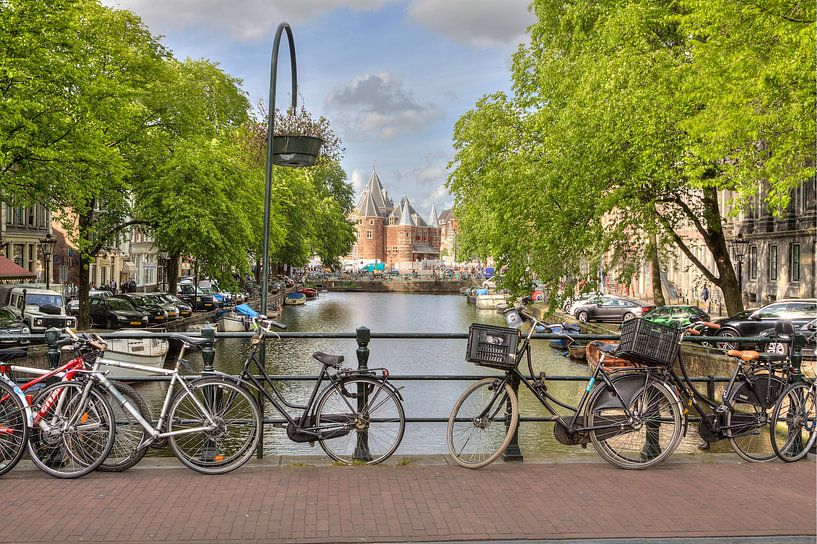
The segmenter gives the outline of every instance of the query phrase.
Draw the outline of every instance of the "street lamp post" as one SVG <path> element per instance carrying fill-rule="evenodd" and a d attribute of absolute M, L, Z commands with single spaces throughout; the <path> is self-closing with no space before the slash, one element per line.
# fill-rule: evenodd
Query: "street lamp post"
<path fill-rule="evenodd" d="M 38 241 L 43 254 L 45 273 L 46 285 L 46 289 L 50 289 L 50 264 L 55 244 L 56 244 L 57 240 L 51 236 L 50 232 L 47 232 L 45 238 Z"/>
<path fill-rule="evenodd" d="M 733 239 L 729 241 L 739 268 L 737 272 L 739 289 L 742 299 L 742 283 L 743 279 L 742 272 L 742 265 L 750 240 L 744 238 L 742 233 L 738 233 L 738 235 Z"/>

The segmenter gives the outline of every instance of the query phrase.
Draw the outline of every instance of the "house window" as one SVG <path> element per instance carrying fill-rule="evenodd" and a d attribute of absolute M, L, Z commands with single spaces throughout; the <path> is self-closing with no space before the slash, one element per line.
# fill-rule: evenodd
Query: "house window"
<path fill-rule="evenodd" d="M 367 230 L 366 233 L 366 239 L 372 239 L 373 237 L 373 235 L 372 230 Z"/>
<path fill-rule="evenodd" d="M 775 244 L 769 247 L 768 262 L 768 281 L 777 281 L 778 256 L 778 248 Z"/>
<path fill-rule="evenodd" d="M 369 225 L 374 225 L 374 220 L 372 219 L 369 220 Z"/>
<path fill-rule="evenodd" d="M 27 208 L 28 215 L 27 224 L 27 225 L 32 226 L 36 226 L 36 220 L 35 207 L 31 207 Z"/>
<path fill-rule="evenodd" d="M 790 280 L 792 282 L 800 282 L 800 243 L 792 243 L 790 246 L 789 258 Z"/>
<path fill-rule="evenodd" d="M 757 280 L 757 246 L 751 246 L 749 249 L 749 280 Z"/>

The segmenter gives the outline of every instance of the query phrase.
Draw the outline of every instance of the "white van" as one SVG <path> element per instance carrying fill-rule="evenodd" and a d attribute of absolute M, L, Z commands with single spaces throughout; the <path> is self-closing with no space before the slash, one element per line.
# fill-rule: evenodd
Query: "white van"
<path fill-rule="evenodd" d="M 75 327 L 77 323 L 76 319 L 66 314 L 63 296 L 55 291 L 38 288 L 18 287 L 12 287 L 8 293 L 8 308 L 30 328 L 32 333 L 41 333 L 52 327 L 62 329 L 66 327 Z"/>

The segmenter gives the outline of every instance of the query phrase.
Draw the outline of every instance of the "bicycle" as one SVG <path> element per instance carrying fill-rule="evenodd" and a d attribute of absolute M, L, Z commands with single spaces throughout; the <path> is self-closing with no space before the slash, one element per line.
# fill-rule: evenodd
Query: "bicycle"
<path fill-rule="evenodd" d="M 33 417 L 30 404 L 21 389 L 3 373 L 0 373 L 0 476 L 12 469 L 20 460 L 28 443 L 29 430 L 33 422 Z M 25 356 L 25 352 L 17 351 L 0 353 L 0 364 L 4 364 L 12 359 Z"/>
<path fill-rule="evenodd" d="M 180 373 L 180 367 L 191 368 L 184 358 L 185 350 L 204 344 L 207 339 L 190 337 L 180 334 L 169 334 L 168 338 L 182 342 L 182 347 L 172 370 L 110 360 L 103 361 L 106 366 L 135 370 L 151 374 L 169 376 L 170 380 L 158 421 L 154 426 L 140 412 L 99 369 L 101 356 L 106 347 L 104 341 L 97 335 L 78 337 L 68 330 L 72 340 L 82 346 L 90 347 L 94 355 L 86 386 L 91 392 L 102 388 L 141 428 L 138 444 L 121 463 L 130 467 L 139 461 L 149 447 L 166 439 L 172 452 L 187 467 L 204 474 L 223 474 L 239 468 L 251 457 L 262 431 L 261 417 L 259 409 L 250 393 L 228 375 L 216 372 L 211 376 L 195 378 L 188 384 Z M 139 432 L 135 426 L 130 432 L 134 434 Z M 174 395 L 177 384 L 181 389 Z"/>
<path fill-rule="evenodd" d="M 113 411 L 103 395 L 85 388 L 85 364 L 81 356 L 49 374 L 53 376 L 62 373 L 64 380 L 46 387 L 33 401 L 8 375 L 8 361 L 25 356 L 25 352 L 8 352 L 0 358 L 3 363 L 0 382 L 11 386 L 14 394 L 0 396 L 0 410 L 4 415 L 5 434 L 12 437 L 13 443 L 9 452 L 3 454 L 2 473 L 8 472 L 18 462 L 22 454 L 22 447 L 26 447 L 34 464 L 49 475 L 60 478 L 77 478 L 94 470 L 102 464 L 113 447 L 115 436 Z M 23 403 L 26 417 L 21 417 L 19 402 Z M 20 432 L 23 424 L 28 428 L 28 432 Z"/>
<path fill-rule="evenodd" d="M 55 378 L 59 378 L 63 381 L 73 380 L 87 365 L 81 354 L 77 352 L 73 358 L 62 366 L 52 370 L 47 370 L 19 365 L 9 363 L 14 359 L 26 357 L 26 352 L 21 350 L 6 351 L 0 350 L 0 374 L 4 375 L 12 382 L 16 384 L 15 373 L 39 376 L 32 380 L 17 385 L 25 393 L 36 390 L 46 382 Z M 117 427 L 113 446 L 110 453 L 96 469 L 105 472 L 119 472 L 131 467 L 134 463 L 129 463 L 131 456 L 131 450 L 135 447 L 133 434 L 129 429 L 133 428 L 134 422 L 128 413 L 117 409 L 119 405 L 113 404 L 111 397 L 106 397 L 112 409 Z M 150 412 L 145 402 L 139 393 L 129 385 L 120 382 L 117 386 L 119 390 L 139 411 L 143 418 L 150 418 Z M 26 397 L 30 403 L 31 396 L 29 392 Z M 4 473 L 3 467 L 0 467 L 0 476 Z"/>
<path fill-rule="evenodd" d="M 627 469 L 643 469 L 660 463 L 672 453 L 681 438 L 683 426 L 680 400 L 671 388 L 655 378 L 656 372 L 649 366 L 607 371 L 603 359 L 615 350 L 616 346 L 599 342 L 594 343 L 601 351 L 602 357 L 589 379 L 577 406 L 571 406 L 555 398 L 548 392 L 546 375 L 543 371 L 535 379 L 531 358 L 530 339 L 537 325 L 543 325 L 521 305 L 504 313 L 509 328 L 471 324 L 466 359 L 479 365 L 504 371 L 504 376 L 486 378 L 469 386 L 456 401 L 448 420 L 447 441 L 450 454 L 460 466 L 476 469 L 489 465 L 505 451 L 517 431 L 519 416 L 517 393 L 518 384 L 522 383 L 552 416 L 555 438 L 563 444 L 585 446 L 589 441 L 604 460 L 617 467 Z M 529 377 L 519 372 L 518 365 L 523 358 L 527 359 Z M 529 332 L 520 340 L 519 326 L 526 322 L 530 324 Z M 561 416 L 554 404 L 573 413 L 568 417 Z"/>
<path fill-rule="evenodd" d="M 289 402 L 275 386 L 274 382 L 257 356 L 258 346 L 270 336 L 278 336 L 270 327 L 285 329 L 287 325 L 267 319 L 264 315 L 253 318 L 255 332 L 239 378 L 240 383 L 257 391 L 259 400 L 267 399 L 286 420 L 280 427 L 285 427 L 288 439 L 297 443 L 308 443 L 313 447 L 316 441 L 332 460 L 346 464 L 361 462 L 368 464 L 381 463 L 393 454 L 401 442 L 405 428 L 405 416 L 400 391 L 388 382 L 389 371 L 383 368 L 361 370 L 341 369 L 344 356 L 315 352 L 312 356 L 323 366 L 305 405 Z M 291 415 L 287 409 L 300 410 L 300 415 Z M 321 388 L 327 380 L 328 386 Z"/>

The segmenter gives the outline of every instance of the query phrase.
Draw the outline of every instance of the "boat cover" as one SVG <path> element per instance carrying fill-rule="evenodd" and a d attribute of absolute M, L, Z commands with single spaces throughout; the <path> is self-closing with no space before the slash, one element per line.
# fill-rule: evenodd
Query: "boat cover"
<path fill-rule="evenodd" d="M 247 304 L 243 304 L 235 306 L 235 311 L 240 314 L 252 318 L 260 315 Z"/>

